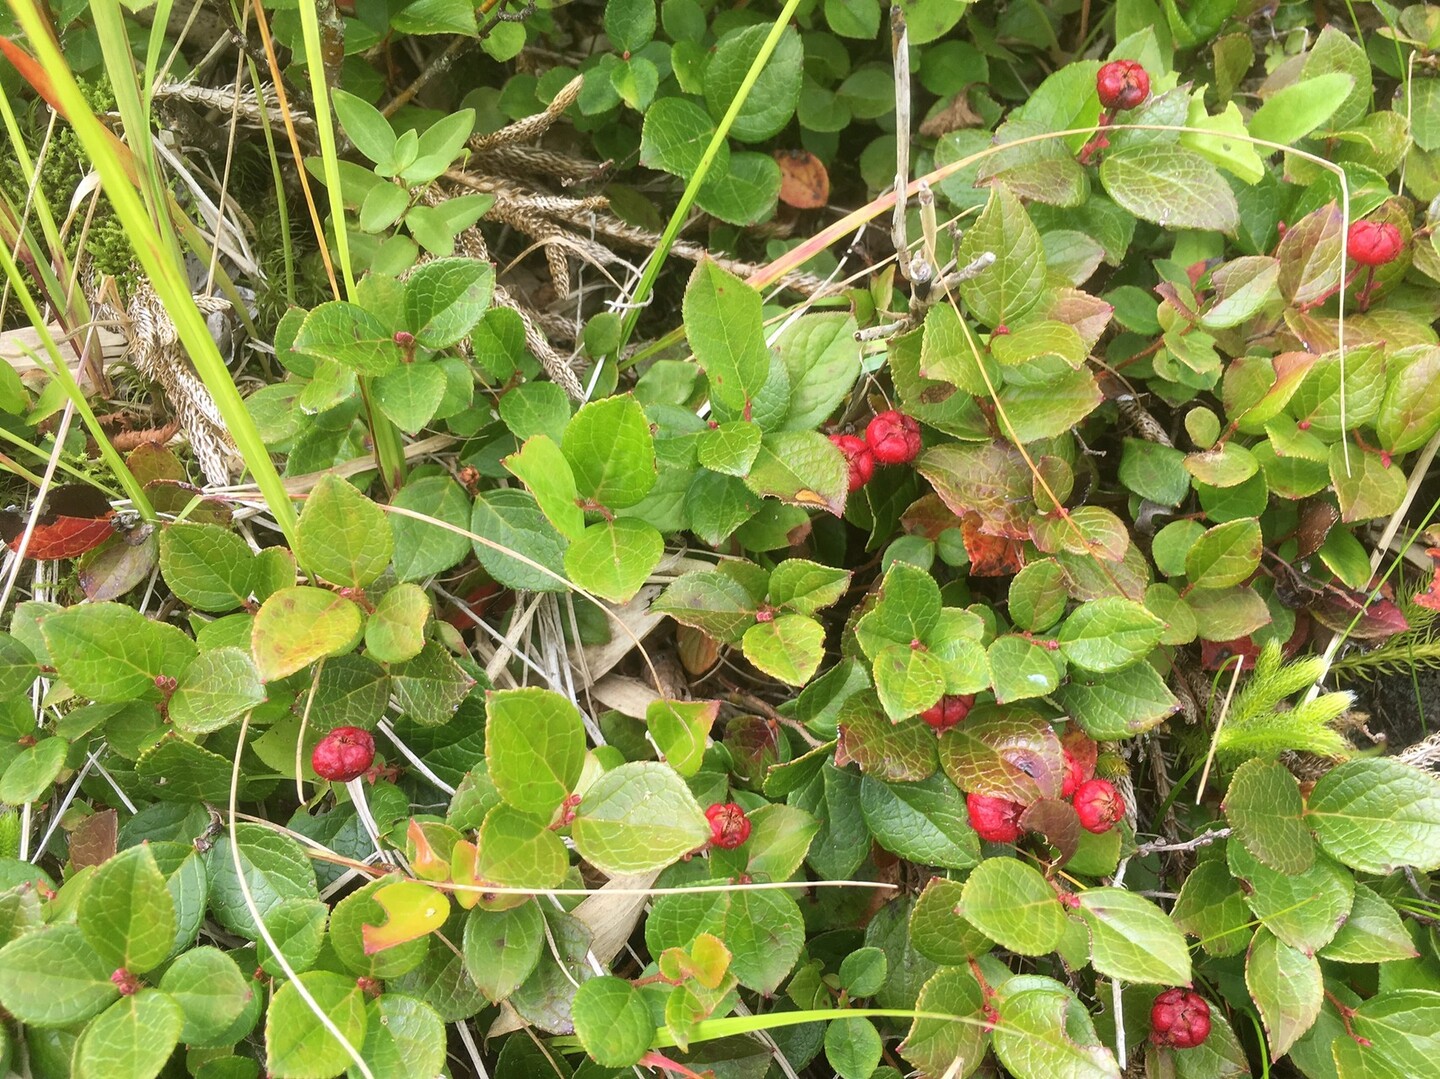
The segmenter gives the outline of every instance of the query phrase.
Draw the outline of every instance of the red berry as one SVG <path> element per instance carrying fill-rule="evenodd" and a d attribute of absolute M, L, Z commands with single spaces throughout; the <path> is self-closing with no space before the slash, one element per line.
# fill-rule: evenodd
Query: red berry
<path fill-rule="evenodd" d="M 1019 822 L 1026 808 L 1023 804 L 1000 798 L 971 793 L 966 798 L 969 820 L 976 833 L 984 840 L 1002 843 L 1014 843 L 1023 832 Z"/>
<path fill-rule="evenodd" d="M 909 463 L 917 456 L 921 448 L 920 426 L 915 419 L 895 410 L 889 410 L 876 415 L 867 426 L 865 438 L 876 461 L 888 465 Z"/>
<path fill-rule="evenodd" d="M 1064 754 L 1066 773 L 1062 786 L 1061 798 L 1070 798 L 1085 781 L 1085 769 L 1083 763 L 1072 754 L 1069 749 L 1065 749 Z"/>
<path fill-rule="evenodd" d="M 1193 991 L 1182 988 L 1171 988 L 1159 994 L 1152 1005 L 1150 1039 L 1155 1045 L 1181 1049 L 1191 1048 L 1203 1044 L 1211 1031 L 1210 1008 L 1208 1002 Z"/>
<path fill-rule="evenodd" d="M 742 808 L 734 803 L 716 803 L 711 805 L 704 811 L 711 830 L 711 844 L 722 849 L 733 849 L 745 843 L 751 833 L 752 825 Z"/>
<path fill-rule="evenodd" d="M 1098 834 L 1106 832 L 1125 815 L 1125 806 L 1123 798 L 1111 783 L 1104 779 L 1092 779 L 1079 785 L 1074 793 L 1073 804 L 1082 826 L 1090 832 Z"/>
<path fill-rule="evenodd" d="M 326 734 L 317 744 L 312 752 L 311 763 L 316 774 L 323 779 L 338 782 L 348 782 L 361 776 L 371 767 L 375 754 L 374 739 L 368 731 L 355 727 L 338 727 Z"/>
<path fill-rule="evenodd" d="M 1097 91 L 1101 104 L 1107 109 L 1133 109 L 1146 100 L 1150 91 L 1149 75 L 1141 64 L 1130 60 L 1116 60 L 1102 66 L 1097 74 Z"/>
<path fill-rule="evenodd" d="M 946 694 L 936 704 L 920 713 L 920 718 L 938 732 L 942 732 L 955 726 L 965 719 L 974 703 L 975 694 L 956 695 Z"/>
<path fill-rule="evenodd" d="M 1347 246 L 1349 257 L 1362 266 L 1377 267 L 1393 261 L 1403 248 L 1403 238 L 1398 227 L 1390 222 L 1357 221 L 1350 226 L 1347 237 Z"/>
<path fill-rule="evenodd" d="M 861 437 L 845 434 L 829 435 L 831 441 L 839 448 L 846 460 L 848 468 L 848 490 L 852 493 L 866 485 L 873 475 L 875 467 L 875 458 L 868 443 Z"/>

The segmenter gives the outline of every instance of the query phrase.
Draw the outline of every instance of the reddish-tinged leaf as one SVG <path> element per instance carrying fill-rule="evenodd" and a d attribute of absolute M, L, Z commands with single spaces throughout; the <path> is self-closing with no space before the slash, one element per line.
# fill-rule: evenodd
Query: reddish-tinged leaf
<path fill-rule="evenodd" d="M 1417 595 L 1414 601 L 1417 605 L 1434 610 L 1440 610 L 1440 548 L 1428 548 L 1426 552 L 1436 565 L 1437 573 L 1426 591 Z"/>
<path fill-rule="evenodd" d="M 66 485 L 51 490 L 37 519 L 24 555 L 37 561 L 76 557 L 98 546 L 115 533 L 113 511 L 103 493 L 87 485 Z M 29 514 L 8 508 L 0 513 L 0 535 L 12 551 L 19 552 Z"/>
<path fill-rule="evenodd" d="M 363 952 L 368 956 L 383 950 L 427 935 L 439 929 L 447 919 L 449 912 L 449 902 L 443 893 L 417 881 L 401 881 L 376 890 L 373 898 L 387 913 L 387 921 L 381 926 L 362 925 Z"/>
<path fill-rule="evenodd" d="M 969 574 L 975 577 L 1009 576 L 1019 572 L 1023 565 L 1023 542 L 1012 538 L 986 534 L 981 531 L 981 519 L 974 514 L 966 516 L 962 524 L 962 537 L 970 561 Z"/>
<path fill-rule="evenodd" d="M 1074 808 L 1069 802 L 1056 798 L 1044 798 L 1029 806 L 1020 819 L 1021 826 L 1027 831 L 1041 833 L 1058 851 L 1062 862 L 1067 861 L 1077 852 L 1080 836 L 1080 821 Z"/>
<path fill-rule="evenodd" d="M 1409 628 L 1408 622 L 1397 605 L 1389 598 L 1379 597 L 1367 604 L 1363 593 L 1332 586 L 1324 591 L 1310 609 L 1311 614 L 1325 626 L 1338 632 L 1348 632 L 1349 638 L 1369 641 L 1383 641 Z"/>
<path fill-rule="evenodd" d="M 830 186 L 828 173 L 823 163 L 811 152 L 799 149 L 775 151 L 773 155 L 781 170 L 780 200 L 789 206 L 799 209 L 815 209 L 825 206 L 829 199 Z"/>
<path fill-rule="evenodd" d="M 1019 538 L 1028 537 L 1027 519 L 1033 503 L 1030 472 L 1018 450 L 1005 443 L 994 442 L 980 445 L 947 444 L 928 450 L 917 460 L 916 467 L 932 484 L 943 501 L 956 515 L 979 514 L 988 533 Z"/>

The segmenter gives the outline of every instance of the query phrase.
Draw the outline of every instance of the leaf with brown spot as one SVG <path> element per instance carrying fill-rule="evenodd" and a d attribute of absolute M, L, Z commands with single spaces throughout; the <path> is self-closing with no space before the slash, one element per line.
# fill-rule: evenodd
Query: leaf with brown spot
<path fill-rule="evenodd" d="M 773 155 L 780 167 L 781 173 L 780 201 L 797 209 L 817 209 L 826 205 L 829 199 L 830 185 L 828 171 L 818 157 L 808 151 L 800 149 L 776 150 Z"/>

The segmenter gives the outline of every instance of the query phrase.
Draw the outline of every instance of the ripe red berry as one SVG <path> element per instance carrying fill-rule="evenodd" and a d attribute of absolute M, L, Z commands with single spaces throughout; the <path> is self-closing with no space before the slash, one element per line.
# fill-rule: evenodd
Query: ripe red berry
<path fill-rule="evenodd" d="M 946 694 L 936 704 L 920 713 L 920 718 L 938 732 L 942 732 L 955 726 L 965 719 L 974 703 L 975 695 L 971 694 L 961 695 Z"/>
<path fill-rule="evenodd" d="M 909 463 L 917 456 L 921 448 L 920 426 L 914 418 L 895 410 L 889 410 L 876 415 L 867 426 L 865 438 L 876 461 L 888 465 Z"/>
<path fill-rule="evenodd" d="M 1085 781 L 1085 768 L 1081 761 L 1074 756 L 1069 749 L 1065 749 L 1064 754 L 1066 773 L 1062 786 L 1061 798 L 1070 798 Z"/>
<path fill-rule="evenodd" d="M 1171 988 L 1159 994 L 1152 1005 L 1150 1039 L 1155 1045 L 1181 1049 L 1191 1048 L 1203 1044 L 1211 1031 L 1210 1008 L 1208 1002 L 1193 991 L 1182 988 Z"/>
<path fill-rule="evenodd" d="M 1130 60 L 1117 60 L 1103 65 L 1097 74 L 1097 91 L 1102 106 L 1107 109 L 1133 109 L 1146 100 L 1150 91 L 1149 75 L 1141 64 Z"/>
<path fill-rule="evenodd" d="M 1347 237 L 1347 247 L 1350 258 L 1361 265 L 1369 267 L 1377 267 L 1393 261 L 1403 248 L 1403 238 L 1398 227 L 1390 222 L 1357 221 L 1350 226 Z"/>
<path fill-rule="evenodd" d="M 1111 783 L 1104 779 L 1092 779 L 1079 785 L 1074 793 L 1073 804 L 1082 826 L 1088 831 L 1098 834 L 1106 832 L 1125 815 L 1125 806 L 1123 798 Z"/>
<path fill-rule="evenodd" d="M 361 776 L 371 767 L 375 754 L 374 739 L 368 731 L 355 727 L 338 727 L 326 734 L 317 744 L 312 752 L 311 763 L 316 774 L 323 779 L 338 782 L 348 782 Z"/>
<path fill-rule="evenodd" d="M 1023 804 L 1000 798 L 971 793 L 966 798 L 969 820 L 976 833 L 984 840 L 1002 843 L 1014 843 L 1021 835 L 1023 830 L 1019 821 L 1026 808 Z"/>
<path fill-rule="evenodd" d="M 845 434 L 830 435 L 830 440 L 839 448 L 846 460 L 848 468 L 848 490 L 852 493 L 863 487 L 872 478 L 875 468 L 875 458 L 870 447 L 862 437 Z"/>
<path fill-rule="evenodd" d="M 716 803 L 711 805 L 704 811 L 711 830 L 711 844 L 722 849 L 733 849 L 745 843 L 751 833 L 752 825 L 742 808 L 734 803 Z"/>

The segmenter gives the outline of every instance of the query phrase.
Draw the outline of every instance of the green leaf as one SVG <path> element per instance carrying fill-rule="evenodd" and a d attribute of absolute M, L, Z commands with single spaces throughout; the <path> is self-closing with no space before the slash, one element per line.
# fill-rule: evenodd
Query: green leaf
<path fill-rule="evenodd" d="M 1191 548 L 1186 557 L 1186 575 L 1195 588 L 1223 588 L 1242 583 L 1250 577 L 1257 569 L 1263 546 L 1260 524 L 1257 518 L 1242 518 L 1222 523 L 1207 530 Z"/>
<path fill-rule="evenodd" d="M 762 432 L 757 424 L 743 420 L 732 420 L 702 432 L 696 439 L 697 459 L 701 465 L 719 473 L 742 477 L 747 474 L 760 449 Z"/>
<path fill-rule="evenodd" d="M 1346 865 L 1366 873 L 1389 874 L 1395 867 L 1409 865 L 1422 872 L 1440 868 L 1440 780 L 1418 768 L 1393 760 L 1380 758 L 1344 762 L 1320 778 L 1311 793 L 1306 818 L 1326 852 Z"/>
<path fill-rule="evenodd" d="M 33 654 L 24 644 L 8 634 L 0 633 L 0 698 L 13 698 L 27 691 L 39 673 Z"/>
<path fill-rule="evenodd" d="M 1305 78 L 1282 88 L 1265 100 L 1248 120 L 1249 133 L 1256 138 L 1288 145 L 1293 144 L 1308 135 L 1331 117 L 1350 95 L 1356 81 L 1352 76 L 1339 72 L 1330 72 Z"/>
<path fill-rule="evenodd" d="M 179 1037 L 188 1045 L 209 1045 L 225 1034 L 244 1011 L 254 992 L 232 957 L 214 947 L 202 946 L 186 950 L 166 969 L 159 982 L 159 988 L 179 1006 L 184 1021 Z"/>
<path fill-rule="evenodd" d="M 1191 979 L 1190 954 L 1183 935 L 1172 920 L 1152 902 L 1121 888 L 1095 888 L 1081 891 L 1079 911 L 1090 933 L 1092 965 L 1097 972 L 1126 982 L 1168 985 L 1189 984 Z"/>
<path fill-rule="evenodd" d="M 1300 873 L 1280 873 L 1271 869 L 1252 856 L 1241 843 L 1228 843 L 1226 851 L 1231 873 L 1246 883 L 1246 901 L 1265 927 L 1288 945 L 1312 954 L 1330 941 L 1349 913 L 1353 901 L 1354 877 L 1328 858 L 1318 855 L 1310 868 Z"/>
<path fill-rule="evenodd" d="M 268 598 L 254 618 L 251 645 L 255 665 L 263 681 L 268 683 L 294 674 L 319 659 L 348 652 L 358 640 L 362 629 L 362 616 L 358 607 L 348 599 L 322 588 L 302 586 L 281 589 Z"/>
<path fill-rule="evenodd" d="M 738 111 L 728 134 L 740 142 L 760 142 L 777 135 L 794 115 L 800 94 L 804 53 L 799 34 L 791 27 L 786 27 L 775 48 Z M 722 36 L 713 51 L 705 70 L 704 98 L 711 117 L 718 122 L 728 111 L 770 30 L 769 24 L 762 23 L 728 32 Z"/>
<path fill-rule="evenodd" d="M 881 846 L 900 857 L 916 863 L 960 870 L 969 868 L 980 861 L 979 840 L 969 823 L 964 795 L 944 776 L 936 775 L 920 783 L 887 783 L 866 775 L 861 784 L 861 809 L 867 826 Z"/>
<path fill-rule="evenodd" d="M 397 886 L 381 881 L 373 881 L 343 898 L 331 911 L 326 935 L 336 958 L 354 974 L 382 979 L 396 978 L 422 963 L 429 946 L 423 911 L 416 911 L 402 927 L 395 925 L 396 915 L 390 914 L 377 898 L 379 890 Z M 436 892 L 417 882 L 408 882 L 398 886 L 427 893 L 421 900 L 432 907 L 438 906 Z M 390 935 L 374 933 L 382 927 L 393 931 Z M 407 916 L 401 913 L 402 923 Z"/>
<path fill-rule="evenodd" d="M 918 1067 L 927 1075 L 944 1075 L 956 1060 L 963 1061 L 958 1076 L 967 1075 L 984 1057 L 989 1038 L 983 1011 L 985 1001 L 979 985 L 971 971 L 962 967 L 940 969 L 924 984 L 916 1003 L 916 1010 L 925 1013 L 955 1016 L 957 1021 L 932 1018 L 916 1018 L 899 1050 L 904 1059 Z"/>
<path fill-rule="evenodd" d="M 415 998 L 388 990 L 384 995 L 367 1004 L 366 1034 L 362 1054 L 377 1079 L 400 1079 L 441 1074 L 445 1066 L 446 1036 L 444 1022 L 434 1007 Z"/>
<path fill-rule="evenodd" d="M 1109 1050 L 1100 1044 L 1089 1016 L 1073 995 L 1059 983 L 1047 978 L 1013 978 L 998 997 L 998 1020 L 993 1033 L 994 1051 L 1003 1066 L 1018 1077 L 1064 1076 L 1068 1079 L 1120 1079 L 1121 1073 Z"/>
<path fill-rule="evenodd" d="M 475 500 L 468 530 L 490 542 L 472 541 L 475 553 L 485 570 L 505 587 L 528 591 L 564 591 L 569 588 L 565 576 L 564 555 L 568 542 L 553 526 L 539 508 L 533 496 L 527 492 L 510 489 L 495 489 L 482 492 Z"/>
<path fill-rule="evenodd" d="M 965 233 L 957 252 L 957 259 L 963 267 L 987 252 L 994 253 L 995 261 L 988 269 L 959 284 L 959 292 L 971 314 L 984 325 L 993 327 L 1016 321 L 1034 306 L 1040 297 L 1045 277 L 1044 254 L 1039 235 L 1022 204 L 1005 186 L 996 184 L 981 216 Z"/>
<path fill-rule="evenodd" d="M 1282 873 L 1304 873 L 1314 862 L 1314 841 L 1304 820 L 1305 807 L 1295 777 L 1280 762 L 1252 759 L 1241 765 L 1232 778 L 1222 806 L 1234 833 L 1233 840 L 1242 843 L 1251 854 L 1272 869 Z"/>
<path fill-rule="evenodd" d="M 1396 455 L 1420 448 L 1440 429 L 1440 347 L 1430 346 L 1412 350 L 1403 350 L 1393 359 L 1386 390 L 1375 425 L 1379 445 Z M 1395 360 L 1407 360 L 1401 367 Z"/>
<path fill-rule="evenodd" d="M 1150 663 L 1138 663 L 1119 672 L 1105 675 L 1089 675 L 1079 671 L 1072 672 L 1069 681 L 1055 692 L 1056 698 L 1087 734 L 1098 740 L 1121 740 L 1149 730 L 1177 711 L 1180 704 Z"/>
<path fill-rule="evenodd" d="M 477 324 L 489 306 L 494 282 L 494 267 L 484 259 L 461 258 L 443 258 L 423 263 L 411 272 L 405 283 L 404 303 L 406 324 L 420 346 L 433 350 L 450 347 L 466 337 Z"/>
<path fill-rule="evenodd" d="M 323 476 L 312 492 L 301 515 L 297 537 L 297 558 L 302 568 L 342 587 L 363 588 L 377 579 L 389 564 L 393 549 L 393 539 L 382 510 L 346 481 L 332 472 Z"/>
<path fill-rule="evenodd" d="M 651 0 L 607 0 L 603 21 L 604 29 L 617 51 L 636 52 L 651 41 L 656 28 L 656 4 Z"/>
<path fill-rule="evenodd" d="M 514 436 L 522 441 L 538 434 L 545 434 L 558 445 L 562 441 L 565 428 L 571 417 L 570 402 L 563 389 L 552 382 L 526 382 L 516 387 L 500 397 L 499 410 L 501 418 Z"/>
<path fill-rule="evenodd" d="M 939 660 L 927 651 L 906 645 L 889 645 L 882 650 L 873 663 L 875 689 L 883 708 L 892 722 L 898 722 L 929 708 L 939 700 L 945 689 L 944 671 Z"/>
<path fill-rule="evenodd" d="M 576 1034 L 589 1056 L 602 1067 L 627 1068 L 637 1063 L 648 1050 L 657 1032 L 643 993 L 625 980 L 608 975 L 593 978 L 581 984 L 575 995 L 572 1010 Z"/>
<path fill-rule="evenodd" d="M 805 614 L 811 614 L 838 601 L 844 594 L 852 575 L 847 571 L 803 559 L 793 558 L 781 562 L 771 574 L 768 596 L 771 603 L 778 607 L 787 607 Z"/>
<path fill-rule="evenodd" d="M 1279 1060 L 1314 1023 L 1323 1004 L 1323 983 L 1319 963 L 1314 957 L 1288 945 L 1263 928 L 1257 931 L 1246 959 L 1245 975 L 1246 985 L 1259 1011 L 1267 1033 L 1272 1062 Z"/>
<path fill-rule="evenodd" d="M 700 769 L 708 742 L 710 731 L 718 715 L 719 701 L 685 701 L 660 699 L 652 702 L 646 707 L 646 726 L 664 760 L 681 775 L 688 777 L 695 775 Z"/>
<path fill-rule="evenodd" d="M 573 472 L 580 497 L 614 510 L 636 505 L 648 495 L 656 482 L 655 449 L 649 423 L 640 405 L 632 394 L 610 397 L 584 404 L 573 416 L 565 430 L 562 448 Z"/>
<path fill-rule="evenodd" d="M 814 675 L 824 655 L 825 629 L 816 619 L 801 614 L 782 614 L 767 621 L 753 623 L 745 633 L 741 643 L 745 657 L 763 672 L 789 685 L 802 687 Z"/>
<path fill-rule="evenodd" d="M 176 927 L 174 902 L 149 847 L 143 844 L 122 851 L 97 868 L 89 880 L 78 904 L 77 924 L 103 963 L 112 969 L 123 968 L 133 974 L 144 974 L 162 962 L 169 955 Z"/>
<path fill-rule="evenodd" d="M 1054 889 L 1036 869 L 1011 857 L 990 857 L 976 866 L 966 881 L 959 908 L 960 915 L 991 939 L 1020 955 L 1042 955 L 1053 950 L 1064 935 L 1066 918 Z"/>
<path fill-rule="evenodd" d="M 992 674 L 996 701 L 1003 704 L 1043 696 L 1055 691 L 1064 675 L 1064 664 L 1055 654 L 1036 641 L 1014 634 L 1008 634 L 997 638 L 987 649 L 987 658 Z"/>
<path fill-rule="evenodd" d="M 682 97 L 663 96 L 647 109 L 644 118 L 639 156 L 640 164 L 648 168 L 659 169 L 687 180 L 697 172 L 705 152 L 716 130 L 716 124 L 700 106 Z M 720 151 L 713 160 L 711 168 L 712 176 L 729 170 L 731 157 L 728 143 L 722 143 Z"/>
<path fill-rule="evenodd" d="M 565 552 L 564 561 L 566 572 L 576 585 L 612 602 L 623 603 L 631 599 L 649 577 L 664 555 L 664 539 L 655 527 L 637 518 L 620 518 L 613 521 L 602 521 L 587 527 Z"/>
<path fill-rule="evenodd" d="M 77 1045 L 74 1066 L 78 1075 L 109 1074 L 134 1079 L 154 1079 L 162 1070 L 179 1040 L 183 1022 L 180 1006 L 163 991 L 144 989 L 139 992 L 116 1002 L 86 1027 Z"/>
<path fill-rule="evenodd" d="M 416 362 L 402 365 L 376 378 L 372 384 L 373 400 L 383 414 L 407 434 L 416 434 L 434 418 L 444 399 L 447 387 L 447 379 L 444 369 L 435 362 Z"/>
<path fill-rule="evenodd" d="M 109 977 L 115 968 L 106 966 L 75 925 L 61 923 L 25 933 L 0 949 L 0 1002 L 15 1020 L 39 1028 L 72 1026 L 91 1018 L 120 996 Z"/>
<path fill-rule="evenodd" d="M 1139 602 L 1117 597 L 1106 597 L 1081 605 L 1064 622 L 1058 636 L 1061 654 L 1073 665 L 1099 673 L 1119 671 L 1141 660 L 1158 645 L 1165 625 Z"/>
<path fill-rule="evenodd" d="M 1173 920 L 1190 935 L 1199 938 L 1200 946 L 1210 955 L 1219 957 L 1237 954 L 1245 949 L 1251 937 L 1251 915 L 1238 883 L 1232 876 L 1224 858 L 1210 858 L 1200 862 L 1186 877 L 1172 912 Z"/>
<path fill-rule="evenodd" d="M 425 644 L 425 628 L 431 614 L 431 603 L 428 594 L 419 586 L 412 584 L 400 584 L 384 593 L 366 624 L 365 637 L 367 651 L 373 658 L 386 663 L 403 663 L 419 655 Z"/>
<path fill-rule="evenodd" d="M 303 322 L 292 344 L 293 350 L 302 354 L 332 361 L 360 375 L 369 376 L 382 375 L 398 366 L 404 360 L 404 352 L 394 339 L 395 328 L 388 326 L 361 306 L 345 301 L 330 301 L 313 308 Z"/>
<path fill-rule="evenodd" d="M 1318 954 L 1322 959 L 1351 963 L 1376 963 L 1415 958 L 1418 954 L 1409 934 L 1394 907 L 1369 886 L 1357 882 L 1353 904 L 1349 915 L 1332 940 Z"/>
<path fill-rule="evenodd" d="M 1396 511 L 1404 501 L 1408 478 L 1398 464 L 1387 464 L 1378 453 L 1364 451 L 1352 442 L 1348 444 L 1348 464 L 1346 460 L 1346 443 L 1331 445 L 1329 456 L 1330 475 L 1340 507 L 1343 521 L 1352 522 L 1387 516 Z"/>
<path fill-rule="evenodd" d="M 41 737 L 34 745 L 23 748 L 11 759 L 0 776 L 0 801 L 16 806 L 38 800 L 50 789 L 63 769 L 70 744 L 64 739 L 57 737 Z"/>
<path fill-rule="evenodd" d="M 136 699 L 157 700 L 156 678 L 181 676 L 196 654 L 195 643 L 174 627 L 148 618 L 128 606 L 109 602 L 72 607 L 49 615 L 41 622 L 41 631 L 52 662 L 61 677 L 74 691 L 97 702 L 125 702 Z"/>
<path fill-rule="evenodd" d="M 585 756 L 585 738 L 581 717 L 573 704 L 556 692 L 532 688 L 496 691 L 487 694 L 486 757 L 490 778 L 503 799 L 515 808 L 549 819 L 579 781 Z"/>
<path fill-rule="evenodd" d="M 159 544 L 159 564 L 166 583 L 181 601 L 199 610 L 219 613 L 234 610 L 250 598 L 254 587 L 256 567 L 254 556 L 243 539 L 231 531 L 212 525 L 179 522 L 171 525 L 161 533 Z"/>
<path fill-rule="evenodd" d="M 239 850 L 239 865 L 251 898 L 262 917 L 285 899 L 317 899 L 318 893 L 314 870 L 306 854 L 296 841 L 267 827 L 243 823 L 236 826 L 232 838 Z M 259 934 L 239 881 L 228 840 L 221 839 L 220 857 L 211 857 L 208 867 L 211 911 L 221 926 L 248 939 L 255 940 Z"/>
<path fill-rule="evenodd" d="M 1169 228 L 1205 229 L 1231 233 L 1239 226 L 1239 209 L 1234 195 L 1217 169 L 1199 154 L 1173 143 L 1151 142 L 1132 146 L 1106 155 L 1100 167 L 1100 179 L 1110 197 L 1123 208 L 1141 219 Z"/>
<path fill-rule="evenodd" d="M 168 715 L 178 730 L 193 735 L 205 734 L 222 728 L 237 720 L 243 713 L 264 702 L 266 695 L 257 670 L 249 655 L 239 648 L 223 647 L 202 652 L 182 677 L 169 703 Z"/>
<path fill-rule="evenodd" d="M 333 106 L 346 134 L 362 154 L 373 163 L 380 164 L 390 161 L 394 153 L 396 136 L 389 122 L 377 108 L 352 94 L 337 89 L 331 92 Z"/>
<path fill-rule="evenodd" d="M 663 867 L 705 844 L 711 834 L 702 809 L 682 779 L 671 768 L 652 762 L 630 762 L 605 773 L 585 792 L 572 826 L 572 835 L 579 854 L 606 874 L 645 872 Z"/>
<path fill-rule="evenodd" d="M 774 345 L 789 375 L 790 401 L 782 428 L 786 430 L 811 430 L 823 422 L 848 395 L 861 371 L 860 347 L 854 336 L 858 327 L 852 315 L 831 312 L 808 315 L 787 323 Z"/>
<path fill-rule="evenodd" d="M 545 947 L 545 925 L 537 900 L 525 903 L 507 910 L 495 911 L 476 908 L 469 913 L 464 930 L 463 943 L 466 970 L 486 997 L 493 1002 L 504 1000 L 527 979 L 538 963 Z"/>
<path fill-rule="evenodd" d="M 917 901 L 910 916 L 909 931 L 913 945 L 920 954 L 943 966 L 964 967 L 970 958 L 976 958 L 990 951 L 994 944 L 985 935 L 958 915 L 956 911 L 964 888 L 961 882 L 932 876 Z"/>
<path fill-rule="evenodd" d="M 841 451 L 827 438 L 815 431 L 768 432 L 763 438 L 760 450 L 744 482 L 749 489 L 763 497 L 775 497 L 786 503 L 809 509 L 822 508 L 838 517 L 844 511 L 848 489 L 848 469 Z"/>
<path fill-rule="evenodd" d="M 456 661 L 445 647 L 437 641 L 428 641 L 416 657 L 405 662 L 392 664 L 390 669 L 391 683 L 396 700 L 406 716 L 420 724 L 433 726 L 448 723 L 477 682 Z"/>
<path fill-rule="evenodd" d="M 754 622 L 759 603 L 738 580 L 721 572 L 701 570 L 685 574 L 668 587 L 651 605 L 652 612 L 669 615 L 682 623 L 699 629 L 725 643 L 738 644 L 746 631 Z"/>
<path fill-rule="evenodd" d="M 304 987 L 350 1046 L 358 1052 L 365 1039 L 367 1025 L 364 994 L 352 977 L 326 971 L 312 971 L 299 975 L 297 981 L 282 984 L 271 1000 L 265 1017 L 266 1071 L 277 1079 L 328 1079 L 350 1066 L 351 1058 L 344 1045 L 328 1030 L 296 988 L 297 982 Z"/>
<path fill-rule="evenodd" d="M 683 317 L 687 338 L 697 361 L 706 372 L 712 399 L 733 410 L 739 410 L 758 393 L 769 375 L 770 354 L 765 342 L 760 294 L 740 279 L 707 259 L 700 263 L 690 278 L 683 301 Z M 655 103 L 652 113 L 662 105 L 664 101 Z M 647 115 L 646 128 L 650 128 L 651 118 Z"/>
<path fill-rule="evenodd" d="M 840 1079 L 868 1079 L 875 1074 L 883 1053 L 883 1044 L 879 1033 L 869 1019 L 862 1017 L 833 1019 L 827 1026 L 824 1041 L 826 1059 Z"/>
<path fill-rule="evenodd" d="M 583 534 L 585 526 L 584 511 L 580 508 L 576 480 L 570 464 L 560 447 L 545 434 L 536 434 L 527 439 L 519 452 L 503 459 L 505 466 L 529 488 L 537 503 L 551 524 L 568 538 L 574 541 Z"/>
<path fill-rule="evenodd" d="M 731 970 L 743 986 L 764 994 L 773 994 L 798 959 L 805 942 L 804 920 L 797 903 L 790 895 L 777 891 L 739 891 L 731 892 L 666 896 L 656 901 L 645 924 L 645 940 L 651 954 L 656 956 L 669 947 L 688 948 L 701 933 L 709 933 L 719 938 L 731 952 Z"/>
<path fill-rule="evenodd" d="M 568 854 L 557 833 L 549 828 L 546 819 L 522 812 L 507 805 L 498 805 L 488 812 L 479 832 L 477 842 L 479 848 L 475 866 L 475 883 L 485 883 L 510 888 L 548 889 L 556 887 L 564 880 L 568 867 Z M 493 902 L 497 910 L 519 905 L 526 900 L 518 896 L 498 896 Z"/>

